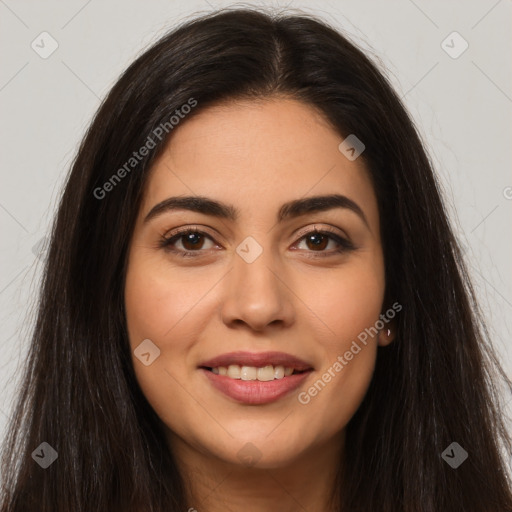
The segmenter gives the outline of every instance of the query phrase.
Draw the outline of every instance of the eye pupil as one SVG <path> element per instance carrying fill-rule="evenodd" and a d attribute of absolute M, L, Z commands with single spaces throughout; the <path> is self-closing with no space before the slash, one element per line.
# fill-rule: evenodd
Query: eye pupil
<path fill-rule="evenodd" d="M 198 233 L 189 233 L 185 235 L 184 236 L 185 240 L 184 240 L 183 244 L 186 249 L 197 249 L 201 247 L 195 247 L 197 244 L 201 242 L 202 235 Z M 189 246 L 192 245 L 192 247 Z"/>
<path fill-rule="evenodd" d="M 318 248 L 323 249 L 327 246 L 326 242 L 328 238 L 324 235 L 320 233 L 315 233 L 308 235 L 307 240 L 307 242 L 313 243 L 313 246 L 318 249 Z"/>

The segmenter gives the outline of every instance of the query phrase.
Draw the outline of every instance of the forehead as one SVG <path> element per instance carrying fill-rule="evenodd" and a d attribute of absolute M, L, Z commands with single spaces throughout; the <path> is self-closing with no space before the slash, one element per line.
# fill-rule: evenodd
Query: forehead
<path fill-rule="evenodd" d="M 143 208 L 146 212 L 152 205 L 173 195 L 198 195 L 211 197 L 237 206 L 240 211 L 249 215 L 268 213 L 274 215 L 281 204 L 299 197 L 337 193 L 344 194 L 360 204 L 371 223 L 378 225 L 377 203 L 369 175 L 361 157 L 351 162 L 337 149 L 344 137 L 333 129 L 321 114 L 311 106 L 292 99 L 269 99 L 269 100 L 232 102 L 207 108 L 189 119 L 185 119 L 173 132 L 166 149 L 155 163 L 147 183 Z"/>

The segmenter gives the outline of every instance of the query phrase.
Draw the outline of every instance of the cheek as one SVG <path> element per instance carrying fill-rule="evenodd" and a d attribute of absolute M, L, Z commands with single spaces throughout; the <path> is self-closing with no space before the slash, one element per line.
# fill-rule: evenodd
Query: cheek
<path fill-rule="evenodd" d="M 373 374 L 375 364 L 377 341 L 373 328 L 381 313 L 384 293 L 384 270 L 380 258 L 375 258 L 371 263 L 340 270 L 334 278 L 324 281 L 324 286 L 312 295 L 308 304 L 319 316 L 328 329 L 322 329 L 325 334 L 321 340 L 317 337 L 317 343 L 322 345 L 324 363 L 317 373 L 317 378 L 304 389 L 299 401 L 318 430 L 324 429 L 324 435 L 329 436 L 342 429 L 349 421 L 358 408 L 367 390 Z"/>
<path fill-rule="evenodd" d="M 182 329 L 195 326 L 200 333 L 201 325 L 197 320 L 205 317 L 196 313 L 207 303 L 203 299 L 215 283 L 213 275 L 196 271 L 193 275 L 173 270 L 170 265 L 162 264 L 162 260 L 146 257 L 143 253 L 134 255 L 130 262 L 126 278 L 125 291 L 125 302 L 128 331 L 132 347 L 145 338 L 154 338 L 155 343 L 171 345 L 175 347 L 187 341 L 188 336 L 183 336 Z M 195 323 L 189 321 L 193 315 Z"/>
<path fill-rule="evenodd" d="M 377 321 L 381 312 L 385 288 L 383 263 L 380 256 L 367 255 L 369 257 L 362 258 L 350 266 L 342 267 L 336 272 L 322 280 L 322 286 L 315 287 L 315 292 L 310 294 L 311 300 L 308 305 L 314 310 L 327 326 L 329 335 L 325 342 L 325 349 L 329 352 L 341 353 L 348 349 L 352 340 L 357 339 L 358 335 Z"/>
<path fill-rule="evenodd" d="M 173 396 L 173 407 L 187 406 L 180 391 L 190 367 L 190 349 L 201 336 L 211 315 L 207 310 L 212 308 L 211 301 L 215 294 L 210 292 L 220 276 L 195 271 L 193 276 L 178 272 L 169 265 L 147 255 L 142 251 L 135 251 L 128 267 L 125 286 L 125 303 L 127 327 L 134 369 L 139 384 L 145 396 L 163 419 L 169 406 L 169 397 Z M 151 363 L 146 366 L 137 357 L 137 347 L 148 338 L 159 350 L 158 356 L 154 358 L 150 356 Z M 179 383 L 174 376 L 179 376 Z"/>

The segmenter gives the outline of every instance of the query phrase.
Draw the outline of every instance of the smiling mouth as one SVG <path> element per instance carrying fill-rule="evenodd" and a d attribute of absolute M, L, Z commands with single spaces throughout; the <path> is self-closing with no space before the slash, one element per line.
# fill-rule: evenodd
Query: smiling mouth
<path fill-rule="evenodd" d="M 261 367 L 233 365 L 228 366 L 210 367 L 200 367 L 217 375 L 224 376 L 234 380 L 253 381 L 267 382 L 268 381 L 279 380 L 292 375 L 305 373 L 311 371 L 311 369 L 299 370 L 281 365 L 268 365 Z"/>

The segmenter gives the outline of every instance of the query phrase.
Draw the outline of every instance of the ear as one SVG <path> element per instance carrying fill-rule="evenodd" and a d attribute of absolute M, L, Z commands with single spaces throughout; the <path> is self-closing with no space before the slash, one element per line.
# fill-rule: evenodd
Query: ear
<path fill-rule="evenodd" d="M 394 319 L 388 321 L 384 327 L 380 330 L 378 334 L 377 341 L 379 346 L 386 346 L 390 344 L 395 338 L 396 334 L 396 323 Z"/>

